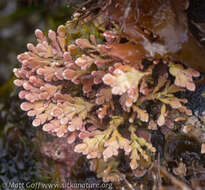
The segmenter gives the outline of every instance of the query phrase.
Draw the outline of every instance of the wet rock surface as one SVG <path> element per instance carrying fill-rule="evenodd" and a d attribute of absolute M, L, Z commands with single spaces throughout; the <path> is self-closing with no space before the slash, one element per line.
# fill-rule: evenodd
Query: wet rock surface
<path fill-rule="evenodd" d="M 205 85 L 198 85 L 196 89 L 196 91 L 192 92 L 186 92 L 186 94 L 184 94 L 185 98 L 189 99 L 187 104 L 190 109 L 194 112 L 199 113 L 197 114 L 202 114 L 205 110 L 205 97 L 203 95 L 205 92 Z"/>

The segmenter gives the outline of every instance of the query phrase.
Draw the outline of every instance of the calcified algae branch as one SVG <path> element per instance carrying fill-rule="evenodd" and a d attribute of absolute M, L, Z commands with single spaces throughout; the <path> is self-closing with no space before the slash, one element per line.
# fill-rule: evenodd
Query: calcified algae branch
<path fill-rule="evenodd" d="M 135 133 L 136 129 L 135 126 L 131 125 L 129 128 L 129 129 L 131 133 L 131 148 L 130 159 L 131 157 L 130 167 L 133 169 L 135 169 L 143 166 L 140 166 L 139 161 L 142 159 L 147 160 L 145 161 L 149 162 L 151 161 L 151 157 L 149 155 L 148 151 L 150 151 L 150 153 L 155 153 L 156 151 L 156 149 L 149 143 L 143 138 L 138 137 Z M 141 147 L 145 147 L 145 149 L 143 148 Z"/>
<path fill-rule="evenodd" d="M 68 143 L 74 144 L 74 151 L 86 155 L 93 165 L 93 170 L 106 181 L 122 180 L 124 175 L 119 172 L 117 167 L 119 163 L 118 156 L 122 152 L 124 157 L 129 158 L 130 162 L 130 167 L 132 170 L 145 169 L 152 163 L 156 150 L 148 140 L 138 135 L 139 127 L 156 131 L 158 127 L 162 127 L 166 122 L 170 111 L 175 110 L 178 114 L 187 115 L 193 114 L 185 105 L 188 100 L 178 97 L 177 93 L 187 89 L 192 91 L 196 89 L 193 81 L 193 77 L 198 77 L 199 73 L 189 68 L 185 69 L 182 65 L 167 61 L 167 63 L 153 57 L 148 65 L 144 60 L 146 53 L 141 44 L 133 43 L 128 39 L 123 43 L 125 37 L 120 34 L 119 28 L 113 26 L 108 29 L 103 31 L 96 27 L 98 19 L 90 23 L 84 23 L 83 19 L 77 23 L 75 17 L 72 23 L 70 21 L 64 26 L 59 26 L 56 32 L 49 30 L 47 38 L 41 30 L 36 30 L 37 45 L 27 44 L 28 51 L 19 55 L 18 60 L 22 64 L 20 68 L 14 69 L 14 73 L 18 79 L 14 80 L 15 85 L 21 88 L 19 98 L 24 100 L 20 107 L 22 110 L 26 111 L 28 116 L 35 118 L 32 122 L 33 126 L 42 126 L 43 130 L 58 137 L 66 137 Z M 171 77 L 175 77 L 175 81 L 171 81 Z M 150 109 L 150 101 L 153 105 Z M 153 108 L 159 108 L 157 111 Z"/>
<path fill-rule="evenodd" d="M 82 144 L 78 144 L 75 148 L 75 151 L 80 153 L 81 152 L 86 155 L 88 159 L 93 158 L 102 158 L 102 156 L 105 161 L 107 160 L 113 156 L 117 156 L 118 154 L 119 149 L 124 149 L 125 153 L 129 153 L 130 152 L 130 148 L 129 141 L 128 139 L 122 137 L 122 135 L 118 132 L 117 127 L 121 124 L 123 123 L 123 119 L 124 118 L 115 116 L 116 117 L 113 117 L 107 129 L 103 131 L 96 131 L 87 138 L 85 139 L 84 140 Z"/>

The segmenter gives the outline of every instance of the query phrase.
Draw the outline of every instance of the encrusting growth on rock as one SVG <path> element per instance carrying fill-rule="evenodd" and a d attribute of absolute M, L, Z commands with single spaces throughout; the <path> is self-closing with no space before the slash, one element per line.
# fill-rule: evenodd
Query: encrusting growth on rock
<path fill-rule="evenodd" d="M 138 136 L 137 130 L 140 128 L 155 130 L 159 127 L 163 127 L 170 112 L 173 109 L 185 116 L 193 114 L 185 105 L 188 100 L 178 97 L 177 92 L 185 91 L 185 88 L 192 91 L 196 89 L 193 81 L 193 77 L 198 77 L 199 73 L 190 68 L 186 69 L 180 64 L 176 64 L 168 60 L 165 62 L 157 58 L 147 59 L 141 47 L 122 36 L 119 30 L 115 25 L 98 28 L 97 22 L 86 23 L 81 19 L 78 23 L 76 17 L 72 21 L 68 21 L 65 26 L 59 26 L 56 32 L 49 30 L 47 38 L 38 28 L 35 32 L 37 40 L 37 45 L 27 44 L 28 51 L 19 55 L 18 60 L 22 64 L 20 68 L 13 70 L 17 78 L 14 82 L 16 86 L 20 87 L 19 98 L 24 100 L 20 107 L 22 110 L 26 111 L 28 116 L 34 118 L 33 122 L 33 126 L 42 126 L 43 130 L 58 137 L 66 137 L 68 143 L 75 143 L 74 151 L 86 155 L 93 165 L 92 170 L 97 172 L 99 177 L 103 177 L 104 181 L 113 181 L 122 179 L 122 175 L 117 168 L 119 161 L 118 156 L 122 151 L 124 156 L 128 157 L 130 161 L 130 168 L 134 170 L 139 168 L 144 169 L 148 168 L 152 162 L 156 150 L 149 140 Z M 175 80 L 170 80 L 173 76 Z"/>

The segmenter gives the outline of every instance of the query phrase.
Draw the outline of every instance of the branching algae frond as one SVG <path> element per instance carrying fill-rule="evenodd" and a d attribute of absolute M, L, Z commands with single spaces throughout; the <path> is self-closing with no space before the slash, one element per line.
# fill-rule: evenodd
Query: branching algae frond
<path fill-rule="evenodd" d="M 118 181 L 123 179 L 123 175 L 118 169 L 118 165 L 120 161 L 119 156 L 122 152 L 129 161 L 131 170 L 148 168 L 153 161 L 156 150 L 152 145 L 150 140 L 138 136 L 137 129 L 144 128 L 148 131 L 156 129 L 165 124 L 170 111 L 174 110 L 182 116 L 191 115 L 192 113 L 186 106 L 187 99 L 178 98 L 178 92 L 188 90 L 195 91 L 194 77 L 198 77 L 199 73 L 190 68 L 186 68 L 180 64 L 176 64 L 168 59 L 158 59 L 154 57 L 146 57 L 146 53 L 142 45 L 131 41 L 123 35 L 121 35 L 121 29 L 113 22 L 102 24 L 102 18 L 98 18 L 91 22 L 79 21 L 76 17 L 71 21 L 69 21 L 64 25 L 59 26 L 56 32 L 49 30 L 48 37 L 41 31 L 37 29 L 35 33 L 37 40 L 37 45 L 27 44 L 28 52 L 18 55 L 18 59 L 21 64 L 20 68 L 14 69 L 14 73 L 18 79 L 14 81 L 15 85 L 21 88 L 19 98 L 24 100 L 20 107 L 22 110 L 26 111 L 28 116 L 34 118 L 33 122 L 33 126 L 42 126 L 43 130 L 58 137 L 67 137 L 67 143 L 74 143 L 75 147 L 73 151 L 86 155 L 91 161 L 91 169 L 97 172 L 98 176 L 103 178 L 104 181 Z"/>

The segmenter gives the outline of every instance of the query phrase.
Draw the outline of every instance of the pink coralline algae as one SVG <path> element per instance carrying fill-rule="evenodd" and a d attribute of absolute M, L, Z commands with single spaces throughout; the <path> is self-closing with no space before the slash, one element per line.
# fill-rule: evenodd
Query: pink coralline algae
<path fill-rule="evenodd" d="M 182 65 L 175 64 L 168 60 L 165 62 L 153 58 L 143 62 L 145 54 L 140 47 L 130 42 L 120 43 L 121 37 L 116 28 L 112 28 L 108 31 L 98 29 L 94 23 L 85 24 L 82 20 L 77 24 L 69 22 L 64 26 L 59 26 L 56 32 L 49 30 L 47 38 L 38 28 L 35 32 L 37 40 L 37 45 L 27 44 L 28 52 L 18 55 L 18 61 L 22 64 L 20 68 L 13 70 L 17 78 L 14 82 L 16 86 L 20 87 L 19 98 L 25 100 L 20 106 L 22 110 L 26 111 L 28 116 L 34 118 L 32 123 L 34 127 L 41 126 L 43 130 L 58 137 L 63 137 L 69 144 L 73 143 L 74 151 L 86 155 L 88 159 L 97 160 L 104 163 L 106 167 L 110 164 L 115 166 L 120 161 L 116 159 L 120 151 L 123 151 L 126 156 L 129 157 L 131 170 L 147 168 L 150 165 L 156 150 L 152 145 L 150 141 L 138 136 L 137 133 L 139 127 L 144 127 L 153 130 L 155 130 L 165 124 L 167 116 L 172 109 L 184 115 L 192 115 L 191 111 L 185 107 L 187 100 L 177 97 L 176 93 L 186 89 L 194 91 L 195 87 L 192 77 L 198 77 L 199 73 L 190 69 L 186 70 Z M 120 179 L 117 177 L 109 178 L 110 176 L 99 175 L 105 180 L 112 179 Z M 152 108 L 159 108 L 157 113 L 152 114 Z M 175 76 L 175 83 L 168 78 Z M 154 104 L 150 109 L 149 103 Z M 179 81 L 183 78 L 184 84 Z"/>
<path fill-rule="evenodd" d="M 76 130 L 83 131 L 84 130 L 84 121 L 87 115 L 87 112 L 90 111 L 93 106 L 92 104 L 85 101 L 81 98 L 75 96 L 74 98 L 67 94 L 62 93 L 63 88 L 67 85 L 65 80 L 70 80 L 76 84 L 86 76 L 80 77 L 85 73 L 79 69 L 86 67 L 83 64 L 85 57 L 83 56 L 73 61 L 69 50 L 66 46 L 65 27 L 61 25 L 58 29 L 57 35 L 53 30 L 48 33 L 49 41 L 39 29 L 35 31 L 38 43 L 36 46 L 29 44 L 27 46 L 30 51 L 19 55 L 18 60 L 22 63 L 22 67 L 19 69 L 14 69 L 15 75 L 22 80 L 15 80 L 15 85 L 22 86 L 24 90 L 19 93 L 20 98 L 28 101 L 21 103 L 21 109 L 27 112 L 27 116 L 35 116 L 33 122 L 33 126 L 43 125 L 43 130 L 61 137 Z M 85 84 L 83 89 L 86 89 L 87 84 Z"/>

